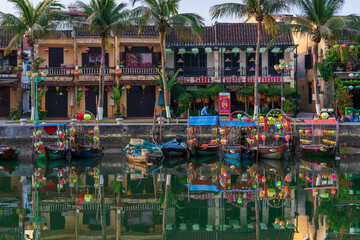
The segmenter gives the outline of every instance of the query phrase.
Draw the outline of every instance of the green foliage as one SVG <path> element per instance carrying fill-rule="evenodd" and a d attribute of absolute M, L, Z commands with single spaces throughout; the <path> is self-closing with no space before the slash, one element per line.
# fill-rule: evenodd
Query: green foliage
<path fill-rule="evenodd" d="M 239 96 L 253 96 L 254 94 L 254 87 L 252 86 L 250 87 L 246 87 L 236 92 L 236 95 Z"/>
<path fill-rule="evenodd" d="M 121 98 L 123 90 L 123 86 L 121 84 L 119 87 L 115 86 L 112 87 L 113 92 L 114 96 L 111 96 L 111 100 L 112 98 L 116 104 L 116 112 L 113 114 L 117 117 L 121 117 L 122 115 L 121 110 L 120 112 Z"/>
<path fill-rule="evenodd" d="M 20 117 L 19 104 L 19 100 L 15 100 L 15 104 L 16 106 L 15 108 L 11 108 L 10 111 L 10 118 L 14 120 L 19 118 Z"/>
<path fill-rule="evenodd" d="M 195 98 L 206 98 L 210 97 L 209 90 L 206 88 L 199 88 L 197 89 L 196 89 L 195 93 L 194 91 Z"/>
<path fill-rule="evenodd" d="M 348 89 L 344 89 L 342 84 L 340 82 L 337 86 L 336 94 L 337 106 L 338 110 L 340 114 L 345 114 L 345 108 L 348 107 L 353 107 L 353 102 L 352 97 L 353 97 L 350 93 Z"/>
<path fill-rule="evenodd" d="M 220 83 L 212 83 L 210 84 L 209 84 L 207 88 L 208 90 L 209 95 L 211 96 L 215 96 L 222 92 L 226 92 L 226 91 Z"/>
<path fill-rule="evenodd" d="M 46 86 L 44 89 L 39 92 L 41 93 L 38 93 L 38 108 L 41 109 L 41 103 L 43 98 L 48 90 Z M 37 92 L 37 89 L 36 90 Z"/>
<path fill-rule="evenodd" d="M 190 116 L 199 116 L 198 110 L 194 109 L 193 108 L 190 112 Z"/>
<path fill-rule="evenodd" d="M 121 192 L 122 187 L 122 183 L 119 181 L 115 181 L 113 191 L 113 195 L 115 195 Z"/>
<path fill-rule="evenodd" d="M 219 114 L 219 112 L 215 110 L 211 109 L 212 110 L 208 110 L 208 113 L 212 116 L 218 116 Z"/>
<path fill-rule="evenodd" d="M 79 105 L 83 96 L 83 92 L 81 90 L 77 90 L 77 95 L 75 100 Z"/>
<path fill-rule="evenodd" d="M 284 97 L 288 99 L 290 98 L 291 99 L 298 99 L 300 98 L 301 100 L 302 96 L 300 92 L 299 92 L 294 88 L 289 87 L 285 87 L 284 90 Z"/>
<path fill-rule="evenodd" d="M 174 99 L 178 99 L 181 94 L 186 93 L 186 89 L 182 86 L 184 85 L 179 84 L 175 84 L 177 85 L 174 85 L 171 92 L 173 100 Z"/>
<path fill-rule="evenodd" d="M 42 120 L 46 119 L 47 115 L 47 110 L 40 110 L 39 113 L 39 118 Z"/>
<path fill-rule="evenodd" d="M 271 109 L 265 108 L 266 109 L 262 109 L 260 113 L 260 115 L 265 116 L 271 111 Z"/>
<path fill-rule="evenodd" d="M 287 113 L 295 113 L 296 109 L 296 105 L 291 101 L 287 100 L 284 103 L 284 111 Z"/>
<path fill-rule="evenodd" d="M 178 99 L 178 103 L 181 108 L 182 108 L 183 112 L 185 112 L 190 108 L 190 104 L 192 100 L 192 95 L 188 93 L 184 93 L 180 95 Z"/>
<path fill-rule="evenodd" d="M 270 96 L 281 96 L 281 89 L 278 87 L 272 85 L 268 87 L 267 91 L 267 95 Z"/>
<path fill-rule="evenodd" d="M 179 74 L 179 70 L 177 70 L 175 74 L 170 76 L 168 76 L 167 82 L 167 86 L 168 92 L 172 92 L 171 91 L 175 85 L 176 85 L 180 82 L 177 81 L 177 75 Z M 157 80 L 159 87 L 160 85 L 161 89 L 164 89 L 163 74 L 157 69 L 156 69 L 159 75 L 159 78 L 155 77 L 157 76 L 151 75 Z"/>

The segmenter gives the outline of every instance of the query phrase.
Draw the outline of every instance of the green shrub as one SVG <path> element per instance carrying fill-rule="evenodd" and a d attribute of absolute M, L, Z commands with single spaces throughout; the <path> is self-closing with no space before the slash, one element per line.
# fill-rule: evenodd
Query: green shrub
<path fill-rule="evenodd" d="M 296 105 L 291 101 L 287 100 L 284 103 L 284 111 L 287 113 L 295 113 L 296 109 Z"/>

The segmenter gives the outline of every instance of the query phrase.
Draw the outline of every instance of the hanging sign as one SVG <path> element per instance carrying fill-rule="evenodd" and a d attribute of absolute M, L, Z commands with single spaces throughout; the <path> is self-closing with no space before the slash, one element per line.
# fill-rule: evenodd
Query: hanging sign
<path fill-rule="evenodd" d="M 230 93 L 219 93 L 219 114 L 222 115 L 226 115 L 230 114 Z"/>

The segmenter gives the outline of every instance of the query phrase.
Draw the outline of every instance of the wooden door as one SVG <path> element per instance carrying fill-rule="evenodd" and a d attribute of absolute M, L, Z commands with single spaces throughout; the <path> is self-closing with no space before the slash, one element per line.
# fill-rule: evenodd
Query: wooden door
<path fill-rule="evenodd" d="M 64 62 L 63 48 L 49 48 L 49 67 L 61 67 L 61 63 L 62 65 Z"/>
<path fill-rule="evenodd" d="M 87 87 L 91 90 L 87 92 L 85 92 L 85 104 L 86 110 L 90 111 L 96 118 L 97 112 L 98 101 L 99 91 L 98 93 L 99 89 L 98 87 Z M 108 92 L 104 91 L 104 98 L 103 113 L 103 117 L 107 117 L 108 116 L 107 111 L 108 113 L 108 108 L 107 103 L 108 105 L 107 97 L 107 93 Z"/>
<path fill-rule="evenodd" d="M 47 117 L 62 117 L 67 118 L 68 116 L 68 92 L 65 91 L 66 87 L 62 87 L 58 92 L 55 87 L 48 87 L 48 90 L 45 97 L 45 104 L 47 112 Z"/>
<path fill-rule="evenodd" d="M 7 117 L 9 116 L 10 108 L 10 88 L 6 86 L 0 86 L 0 117 Z"/>
<path fill-rule="evenodd" d="M 156 98 L 155 93 L 155 86 L 146 86 L 143 90 L 143 86 L 132 86 L 131 89 L 127 90 L 128 91 L 127 98 L 127 117 L 153 117 L 154 113 L 154 107 Z"/>

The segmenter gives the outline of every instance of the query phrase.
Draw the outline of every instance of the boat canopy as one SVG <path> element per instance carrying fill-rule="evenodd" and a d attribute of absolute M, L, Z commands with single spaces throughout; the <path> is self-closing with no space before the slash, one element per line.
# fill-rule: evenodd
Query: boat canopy
<path fill-rule="evenodd" d="M 40 124 L 31 126 L 30 129 L 36 128 L 51 127 L 66 126 L 70 124 L 68 123 L 54 123 L 52 124 Z"/>
<path fill-rule="evenodd" d="M 338 124 L 338 123 L 335 118 L 330 118 L 328 119 L 318 119 L 315 123 L 314 119 L 299 119 L 299 120 L 311 125 L 313 124 L 320 125 L 331 125 Z"/>
<path fill-rule="evenodd" d="M 219 192 L 219 190 L 218 186 L 214 185 L 198 185 L 190 184 L 189 186 L 189 190 L 192 191 L 200 191 L 215 192 Z M 188 184 L 185 185 L 188 186 Z"/>
<path fill-rule="evenodd" d="M 213 126 L 218 124 L 219 122 L 219 117 L 217 116 L 190 116 L 187 125 L 192 126 Z"/>
<path fill-rule="evenodd" d="M 230 127 L 250 127 L 248 126 L 252 127 L 256 125 L 253 123 L 255 122 L 251 121 L 249 123 L 246 121 L 238 121 L 232 120 L 234 121 L 220 121 L 220 126 L 223 127 L 223 126 Z"/>

